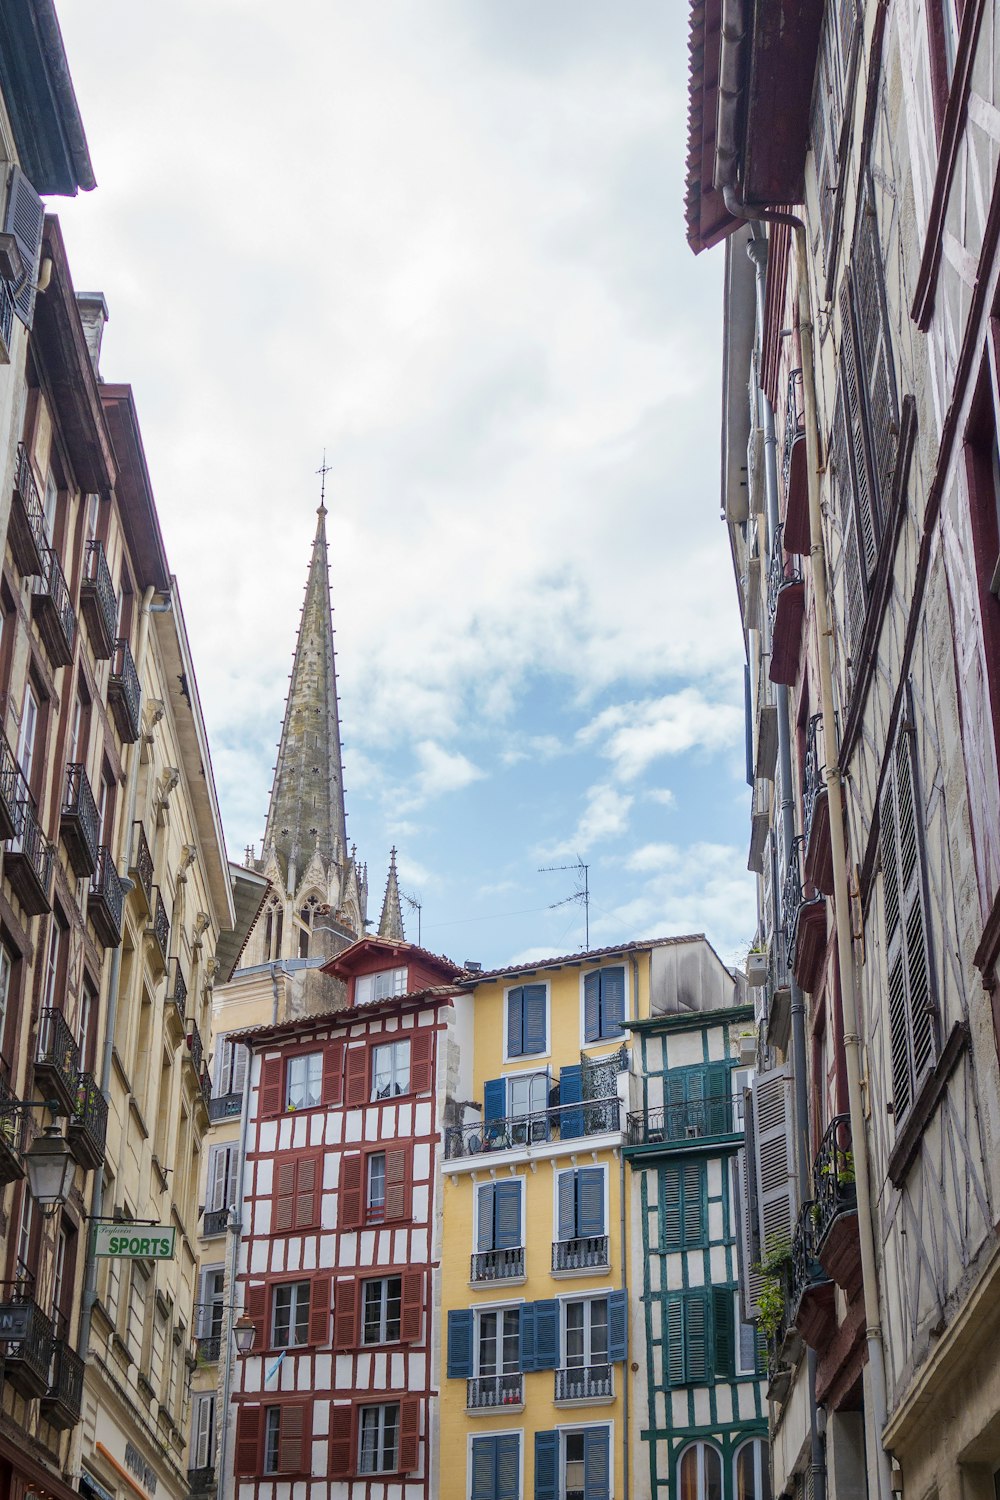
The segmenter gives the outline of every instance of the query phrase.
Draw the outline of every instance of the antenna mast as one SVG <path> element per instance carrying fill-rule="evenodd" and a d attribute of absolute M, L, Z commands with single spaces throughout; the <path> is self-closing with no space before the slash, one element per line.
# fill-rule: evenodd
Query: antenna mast
<path fill-rule="evenodd" d="M 589 950 L 589 867 L 578 854 L 576 864 L 552 867 L 539 867 L 537 873 L 545 873 L 571 871 L 576 872 L 580 887 L 566 898 L 551 904 L 548 909 L 555 909 L 573 902 L 582 902 L 585 915 L 585 950 Z"/>

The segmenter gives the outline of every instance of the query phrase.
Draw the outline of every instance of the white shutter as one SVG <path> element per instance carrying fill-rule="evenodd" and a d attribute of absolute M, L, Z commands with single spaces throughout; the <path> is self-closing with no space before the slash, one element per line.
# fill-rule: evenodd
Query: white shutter
<path fill-rule="evenodd" d="M 732 1194 L 738 1227 L 737 1250 L 739 1293 L 741 1320 L 747 1322 L 754 1320 L 759 1314 L 758 1302 L 761 1280 L 760 1273 L 754 1269 L 757 1259 L 753 1246 L 752 1223 L 752 1210 L 746 1166 L 746 1151 L 742 1148 L 731 1160 Z"/>
<path fill-rule="evenodd" d="M 191 1468 L 200 1469 L 211 1467 L 214 1455 L 214 1413 L 215 1397 L 213 1393 L 196 1397 L 193 1415 L 192 1434 L 193 1462 Z"/>
<path fill-rule="evenodd" d="M 248 1056 L 248 1048 L 241 1043 L 230 1043 L 230 1077 L 229 1092 L 233 1094 L 241 1094 L 244 1088 Z"/>
<path fill-rule="evenodd" d="M 752 1087 L 755 1162 L 761 1253 L 764 1258 L 776 1247 L 790 1243 L 797 1212 L 796 1168 L 790 1069 L 786 1066 L 756 1075 Z"/>

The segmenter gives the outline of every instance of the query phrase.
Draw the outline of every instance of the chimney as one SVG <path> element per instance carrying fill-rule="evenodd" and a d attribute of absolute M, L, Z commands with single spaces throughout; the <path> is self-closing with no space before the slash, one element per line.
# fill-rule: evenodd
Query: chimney
<path fill-rule="evenodd" d="M 87 345 L 95 375 L 99 375 L 99 364 L 104 327 L 110 315 L 103 292 L 77 292 L 76 299 Z"/>

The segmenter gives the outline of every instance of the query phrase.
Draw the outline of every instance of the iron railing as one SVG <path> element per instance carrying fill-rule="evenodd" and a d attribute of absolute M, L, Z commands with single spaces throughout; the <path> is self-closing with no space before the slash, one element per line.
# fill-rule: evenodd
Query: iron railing
<path fill-rule="evenodd" d="M 780 593 L 788 586 L 802 582 L 802 574 L 785 554 L 783 543 L 783 525 L 778 525 L 775 529 L 771 544 L 768 571 L 768 612 L 771 631 L 773 631 Z"/>
<path fill-rule="evenodd" d="M 93 643 L 101 645 L 101 655 L 109 653 L 114 637 L 117 614 L 117 599 L 103 544 L 100 540 L 93 539 L 87 543 L 81 587 L 81 606 L 88 598 L 93 601 L 94 622 L 98 625 L 101 641 Z"/>
<path fill-rule="evenodd" d="M 221 1334 L 211 1334 L 206 1336 L 201 1336 L 196 1339 L 196 1355 L 199 1361 L 206 1363 L 212 1363 L 217 1362 L 220 1356 L 221 1340 Z"/>
<path fill-rule="evenodd" d="M 137 886 L 142 890 L 148 908 L 152 906 L 152 901 L 154 866 L 152 856 L 142 823 L 138 821 L 133 824 L 133 847 L 130 874 L 135 877 Z"/>
<path fill-rule="evenodd" d="M 74 762 L 66 767 L 66 782 L 61 813 L 62 831 L 74 872 L 79 876 L 92 875 L 97 863 L 101 826 L 101 819 L 85 767 L 82 763 Z"/>
<path fill-rule="evenodd" d="M 806 1288 L 814 1283 L 829 1280 L 818 1259 L 815 1208 L 813 1201 L 809 1200 L 801 1204 L 792 1238 L 788 1294 L 789 1311 L 794 1313 Z"/>
<path fill-rule="evenodd" d="M 112 651 L 108 691 L 109 699 L 121 737 L 125 741 L 131 743 L 138 739 L 140 718 L 141 691 L 137 672 L 127 639 L 120 638 L 115 641 Z"/>
<path fill-rule="evenodd" d="M 609 1364 L 556 1369 L 555 1373 L 554 1396 L 555 1401 L 574 1401 L 607 1398 L 613 1397 L 613 1367 Z"/>
<path fill-rule="evenodd" d="M 54 1333 L 52 1321 L 44 1314 L 36 1301 L 33 1281 L 26 1275 L 12 1281 L 0 1282 L 0 1313 L 9 1309 L 26 1308 L 24 1337 L 5 1344 L 4 1374 L 26 1398 L 42 1396 L 48 1388 L 51 1350 Z"/>
<path fill-rule="evenodd" d="M 98 851 L 96 868 L 91 881 L 88 897 L 88 912 L 105 946 L 116 947 L 121 937 L 125 895 L 124 886 L 109 849 L 102 845 Z"/>
<path fill-rule="evenodd" d="M 200 1074 L 199 1081 L 199 1085 L 202 1101 L 210 1117 L 210 1108 L 212 1092 L 212 1082 L 207 1068 L 203 1068 Z"/>
<path fill-rule="evenodd" d="M 783 490 L 787 497 L 793 450 L 796 441 L 805 435 L 802 368 L 797 368 L 790 371 L 786 403 L 782 466 Z"/>
<path fill-rule="evenodd" d="M 186 1005 L 188 992 L 179 958 L 171 958 L 165 1000 L 169 1013 L 170 1020 L 176 1023 L 183 1029 L 186 1023 Z"/>
<path fill-rule="evenodd" d="M 76 618 L 65 577 L 55 549 L 50 546 L 42 548 L 42 569 L 31 590 L 35 599 L 50 604 L 56 625 L 56 633 L 45 643 L 57 664 L 66 665 L 71 660 L 76 631 Z"/>
<path fill-rule="evenodd" d="M 151 928 L 151 932 L 157 946 L 164 967 L 167 967 L 170 925 L 163 899 L 158 887 L 153 887 L 153 910 Z"/>
<path fill-rule="evenodd" d="M 29 453 L 24 444 L 19 442 L 15 478 L 15 490 L 24 514 L 25 545 L 15 551 L 15 560 L 20 571 L 27 574 L 36 572 L 41 563 L 42 550 L 47 543 L 44 512 Z"/>
<path fill-rule="evenodd" d="M 0 1074 L 0 1186 L 9 1182 L 19 1180 L 24 1174 L 22 1162 L 26 1117 L 26 1112 L 4 1077 Z"/>
<path fill-rule="evenodd" d="M 605 1235 L 595 1235 L 555 1241 L 552 1246 L 552 1271 L 581 1270 L 609 1266 L 609 1237 Z"/>
<path fill-rule="evenodd" d="M 817 799 L 820 793 L 825 789 L 824 766 L 820 761 L 817 730 L 822 721 L 822 713 L 817 713 L 810 718 L 807 726 L 805 753 L 803 767 L 803 829 L 804 845 L 808 846 Z"/>
<path fill-rule="evenodd" d="M 206 1210 L 203 1215 L 201 1232 L 203 1236 L 209 1237 L 225 1233 L 228 1225 L 229 1213 L 228 1207 L 215 1210 Z"/>
<path fill-rule="evenodd" d="M 475 1283 L 488 1283 L 525 1277 L 525 1247 L 519 1247 L 479 1252 L 472 1254 L 470 1280 Z"/>
<path fill-rule="evenodd" d="M 186 1023 L 186 1043 L 188 1051 L 188 1057 L 200 1079 L 202 1074 L 202 1066 L 204 1054 L 203 1042 L 197 1025 L 193 1018 L 187 1018 Z"/>
<path fill-rule="evenodd" d="M 616 1097 L 591 1100 L 557 1106 L 528 1114 L 495 1119 L 449 1128 L 446 1140 L 446 1154 L 449 1159 L 529 1146 L 557 1140 L 566 1140 L 619 1131 L 621 1127 L 620 1099 Z"/>
<path fill-rule="evenodd" d="M 67 1137 L 74 1156 L 82 1164 L 92 1169 L 97 1167 L 104 1159 L 108 1113 L 108 1101 L 91 1073 L 81 1072 L 78 1076 L 75 1107 L 68 1124 Z"/>
<path fill-rule="evenodd" d="M 796 934 L 799 916 L 804 900 L 799 864 L 803 836 L 799 835 L 793 841 L 782 890 L 782 915 L 781 928 L 786 960 L 790 970 L 794 964 Z"/>
<path fill-rule="evenodd" d="M 653 1145 L 668 1142 L 737 1133 L 743 1128 L 739 1118 L 742 1102 L 737 1096 L 727 1094 L 716 1098 L 672 1104 L 629 1114 L 627 1124 L 627 1145 L 632 1146 Z"/>
<path fill-rule="evenodd" d="M 49 896 L 53 858 L 53 848 L 42 832 L 32 799 L 26 785 L 22 782 L 22 795 L 19 806 L 17 832 L 9 842 L 7 859 L 4 872 L 11 880 L 23 905 L 30 915 L 38 915 L 50 909 Z"/>
<path fill-rule="evenodd" d="M 225 1095 L 213 1096 L 209 1098 L 209 1115 L 211 1122 L 240 1115 L 242 1110 L 242 1093 L 230 1093 Z"/>
<path fill-rule="evenodd" d="M 40 1014 L 35 1071 L 45 1073 L 57 1087 L 64 1098 L 69 1100 L 72 1106 L 76 1104 L 80 1069 L 79 1047 L 61 1010 L 55 1007 L 45 1007 Z"/>
<path fill-rule="evenodd" d="M 14 314 L 14 300 L 10 284 L 4 277 L 0 282 L 0 336 L 9 358 L 13 334 Z"/>
<path fill-rule="evenodd" d="M 0 838 L 11 838 L 19 832 L 21 804 L 27 797 L 22 775 L 11 747 L 5 736 L 0 731 Z"/>
<path fill-rule="evenodd" d="M 842 1213 L 856 1212 L 857 1196 L 850 1118 L 846 1113 L 834 1117 L 825 1132 L 813 1164 L 813 1178 L 815 1198 L 815 1236 L 817 1245 L 821 1245 L 835 1219 Z"/>
<path fill-rule="evenodd" d="M 75 1425 L 81 1417 L 85 1363 L 63 1336 L 52 1340 L 48 1390 L 42 1400 L 42 1412 L 57 1426 L 65 1428 Z"/>
<path fill-rule="evenodd" d="M 523 1378 L 520 1372 L 508 1374 L 476 1377 L 467 1381 L 467 1409 L 475 1410 L 523 1404 Z"/>

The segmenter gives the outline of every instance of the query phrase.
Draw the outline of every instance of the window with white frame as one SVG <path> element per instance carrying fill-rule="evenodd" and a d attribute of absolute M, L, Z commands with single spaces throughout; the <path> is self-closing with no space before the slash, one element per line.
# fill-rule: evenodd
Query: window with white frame
<path fill-rule="evenodd" d="M 559 1500 L 606 1500 L 611 1488 L 611 1454 L 609 1425 L 588 1425 L 582 1428 L 563 1428 L 547 1431 L 537 1431 L 535 1435 L 535 1474 L 544 1473 L 551 1481 L 549 1492 L 555 1494 Z"/>
<path fill-rule="evenodd" d="M 362 1344 L 375 1345 L 398 1342 L 400 1337 L 401 1307 L 401 1277 L 395 1276 L 364 1281 L 363 1286 L 362 1325 Z"/>
<path fill-rule="evenodd" d="M 355 977 L 354 1003 L 360 1005 L 405 994 L 407 982 L 407 969 L 402 967 Z"/>
<path fill-rule="evenodd" d="M 279 1285 L 273 1289 L 272 1302 L 272 1348 L 290 1348 L 307 1344 L 309 1338 L 310 1285 L 308 1281 Z"/>
<path fill-rule="evenodd" d="M 410 1089 L 410 1040 L 406 1039 L 377 1045 L 373 1048 L 372 1100 L 384 1099 L 409 1093 Z"/>
<path fill-rule="evenodd" d="M 608 1301 L 606 1296 L 568 1301 L 564 1304 L 564 1334 L 565 1368 L 580 1369 L 608 1365 Z"/>
<path fill-rule="evenodd" d="M 279 1472 L 279 1454 L 281 1415 L 281 1407 L 269 1407 L 265 1413 L 264 1454 L 263 1470 L 265 1474 L 275 1474 Z"/>
<path fill-rule="evenodd" d="M 508 1113 L 511 1118 L 522 1118 L 528 1115 L 544 1113 L 548 1107 L 549 1078 L 546 1072 L 510 1076 L 507 1080 L 508 1098 Z"/>
<path fill-rule="evenodd" d="M 25 686 L 17 748 L 17 762 L 25 782 L 30 786 L 35 754 L 35 748 L 39 717 L 39 706 L 37 696 L 29 680 Z"/>
<path fill-rule="evenodd" d="M 242 1094 L 245 1080 L 248 1054 L 247 1049 L 242 1043 L 234 1043 L 227 1035 L 216 1038 L 217 1052 L 215 1096 L 221 1097 Z"/>
<path fill-rule="evenodd" d="M 196 1470 L 205 1469 L 212 1467 L 214 1455 L 215 1416 L 215 1393 L 209 1393 L 196 1396 L 193 1401 L 191 1435 L 191 1467 Z"/>
<path fill-rule="evenodd" d="M 319 1052 L 294 1055 L 288 1059 L 286 1070 L 286 1086 L 285 1107 L 291 1111 L 316 1107 L 322 1102 L 322 1086 L 323 1054 Z"/>
<path fill-rule="evenodd" d="M 500 1309 L 480 1310 L 478 1314 L 478 1336 L 476 1342 L 476 1370 L 478 1376 L 485 1377 L 513 1374 L 520 1370 L 520 1312 L 518 1307 Z"/>
<path fill-rule="evenodd" d="M 736 1376 L 752 1376 L 764 1373 L 766 1369 L 766 1358 L 762 1345 L 763 1336 L 756 1324 L 741 1322 L 739 1296 L 738 1292 L 734 1296 L 735 1307 L 734 1324 L 737 1330 L 736 1351 Z"/>
<path fill-rule="evenodd" d="M 400 1408 L 398 1402 L 374 1406 L 360 1407 L 358 1469 L 361 1474 L 392 1473 L 397 1471 L 399 1451 L 399 1424 Z"/>
<path fill-rule="evenodd" d="M 367 1159 L 366 1218 L 371 1221 L 381 1221 L 385 1215 L 385 1171 L 386 1165 L 385 1152 L 372 1153 Z"/>
<path fill-rule="evenodd" d="M 723 1492 L 722 1465 L 720 1453 L 713 1445 L 702 1442 L 698 1442 L 688 1446 L 681 1454 L 678 1464 L 678 1481 L 677 1490 L 678 1500 L 722 1500 Z"/>
<path fill-rule="evenodd" d="M 0 942 L 0 1050 L 2 1050 L 9 1004 L 13 971 L 13 963 L 11 954 L 5 943 Z"/>
<path fill-rule="evenodd" d="M 237 1187 L 238 1165 L 238 1146 L 234 1144 L 210 1146 L 208 1166 L 206 1211 L 217 1213 L 228 1209 L 235 1204 Z"/>

